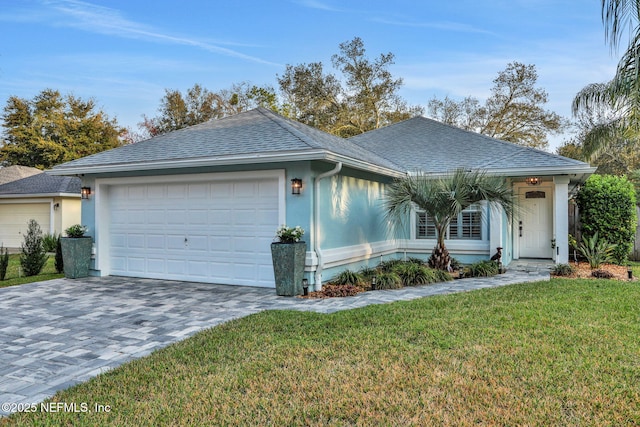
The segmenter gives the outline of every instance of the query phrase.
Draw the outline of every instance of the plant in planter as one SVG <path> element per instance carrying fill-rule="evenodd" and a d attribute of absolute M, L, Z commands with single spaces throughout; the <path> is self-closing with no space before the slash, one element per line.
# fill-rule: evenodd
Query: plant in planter
<path fill-rule="evenodd" d="M 92 240 L 90 236 L 84 236 L 87 231 L 87 227 L 79 224 L 77 224 L 70 227 L 65 230 L 67 237 L 61 238 L 61 247 L 64 273 L 66 278 L 76 278 L 87 277 L 88 275 L 91 258 Z"/>
<path fill-rule="evenodd" d="M 302 281 L 304 273 L 304 269 L 306 252 L 306 243 L 300 240 L 304 234 L 304 230 L 300 226 L 290 227 L 283 225 L 276 230 L 276 242 L 271 243 L 272 258 L 277 295 L 286 296 L 293 296 L 303 294 Z"/>

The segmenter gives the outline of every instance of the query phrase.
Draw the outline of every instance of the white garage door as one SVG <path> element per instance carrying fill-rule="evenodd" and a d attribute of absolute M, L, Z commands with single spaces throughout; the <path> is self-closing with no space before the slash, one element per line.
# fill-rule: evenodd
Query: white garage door
<path fill-rule="evenodd" d="M 35 219 L 41 227 L 43 234 L 50 233 L 50 203 L 8 203 L 6 204 L 0 204 L 0 242 L 4 247 L 19 248 L 24 241 L 24 236 L 27 231 L 27 224 L 30 219 Z"/>
<path fill-rule="evenodd" d="M 278 178 L 263 179 L 178 183 L 115 185 L 109 189 L 110 219 L 110 274 L 117 275 L 239 285 L 275 287 L 270 248 L 278 223 Z"/>

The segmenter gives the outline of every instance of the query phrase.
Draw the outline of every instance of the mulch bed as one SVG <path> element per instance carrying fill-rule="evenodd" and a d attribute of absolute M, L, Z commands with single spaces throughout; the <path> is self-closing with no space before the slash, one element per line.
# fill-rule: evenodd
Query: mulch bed
<path fill-rule="evenodd" d="M 613 274 L 613 279 L 620 280 L 629 281 L 628 276 L 628 268 L 625 266 L 616 265 L 612 264 L 602 264 L 599 270 L 603 270 Z M 581 262 L 577 263 L 571 262 L 570 265 L 574 267 L 575 271 L 572 275 L 568 276 L 553 276 L 555 277 L 578 278 L 592 278 L 591 274 L 593 270 L 591 270 L 589 264 L 585 262 Z M 635 276 L 632 280 L 636 280 Z"/>

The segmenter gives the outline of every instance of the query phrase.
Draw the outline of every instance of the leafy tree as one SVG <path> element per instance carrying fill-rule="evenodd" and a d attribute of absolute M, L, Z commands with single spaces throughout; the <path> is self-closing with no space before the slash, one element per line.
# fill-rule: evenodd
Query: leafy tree
<path fill-rule="evenodd" d="M 359 37 L 355 37 L 353 40 L 339 44 L 340 53 L 332 56 L 332 64 L 342 72 L 346 80 L 346 101 L 349 113 L 347 117 L 350 125 L 354 128 L 351 134 L 361 133 L 382 127 L 399 120 L 404 120 L 422 111 L 420 108 L 408 108 L 398 94 L 403 82 L 402 78 L 394 79 L 388 68 L 395 62 L 393 53 L 381 54 L 376 59 L 371 60 L 366 57 L 364 43 Z"/>
<path fill-rule="evenodd" d="M 48 169 L 58 164 L 119 146 L 123 143 L 120 138 L 124 130 L 118 126 L 115 120 L 110 120 L 104 112 L 95 110 L 95 101 L 91 99 L 86 101 L 71 95 L 63 96 L 56 90 L 46 89 L 32 99 L 28 100 L 13 96 L 9 98 L 3 112 L 4 136 L 0 150 L 0 158 L 4 165 L 18 165 L 35 167 L 41 169 Z"/>
<path fill-rule="evenodd" d="M 575 135 L 558 149 L 557 153 L 563 156 L 589 162 L 598 167 L 598 174 L 607 174 L 624 175 L 629 174 L 640 167 L 640 151 L 636 140 L 625 138 L 622 132 L 615 136 L 610 134 L 608 143 L 602 144 L 601 130 L 608 127 L 610 123 L 616 119 L 616 112 L 607 105 L 592 105 L 574 112 L 575 121 L 574 125 Z"/>
<path fill-rule="evenodd" d="M 600 239 L 616 246 L 613 252 L 613 258 L 617 263 L 622 264 L 626 261 L 632 247 L 637 225 L 636 204 L 636 197 L 633 184 L 624 177 L 608 175 L 591 175 L 575 198 L 579 208 L 583 234 L 587 236 L 593 236 L 597 233 Z"/>
<path fill-rule="evenodd" d="M 403 120 L 422 113 L 422 107 L 410 106 L 397 94 L 402 84 L 402 79 L 394 79 L 388 69 L 393 63 L 394 57 L 393 53 L 381 54 L 377 59 L 371 60 L 365 56 L 366 52 L 363 41 L 357 37 L 352 40 L 339 44 L 340 52 L 332 56 L 332 64 L 342 73 L 341 77 L 325 71 L 324 66 L 321 62 L 292 66 L 288 65 L 284 74 L 277 78 L 283 98 L 283 104 L 288 107 L 289 116 L 301 122 L 342 137 L 348 137 Z M 341 81 L 345 81 L 346 86 L 342 85 Z"/>
<path fill-rule="evenodd" d="M 488 201 L 491 206 L 501 206 L 508 216 L 512 216 L 515 208 L 515 200 L 510 187 L 504 178 L 496 176 L 490 176 L 480 171 L 468 171 L 460 169 L 438 179 L 421 174 L 409 175 L 398 179 L 390 186 L 385 198 L 385 204 L 388 216 L 394 225 L 402 225 L 413 213 L 414 206 L 424 210 L 433 221 L 436 229 L 437 243 L 429 260 L 429 267 L 443 270 L 448 268 L 451 262 L 451 258 L 445 244 L 446 231 L 449 227 L 451 221 L 459 215 L 462 211 L 475 204 L 484 200 Z"/>
<path fill-rule="evenodd" d="M 146 130 L 150 136 L 157 136 L 175 130 L 200 123 L 211 119 L 220 116 L 219 100 L 217 95 L 202 87 L 197 83 L 191 88 L 184 95 L 178 90 L 165 89 L 165 97 L 162 98 L 158 116 L 154 118 L 148 118 L 143 115 L 143 122 L 139 125 Z"/>
<path fill-rule="evenodd" d="M 216 119 L 235 114 L 258 106 L 262 106 L 278 111 L 277 96 L 274 90 L 269 87 L 260 87 L 243 82 L 238 84 L 234 84 L 231 88 L 213 92 L 196 84 L 184 94 L 178 90 L 166 89 L 157 116 L 152 118 L 143 116 L 143 121 L 138 125 L 145 137 L 151 137 L 205 122 L 212 119 Z M 139 136 L 130 132 L 129 136 L 134 140 L 140 140 Z"/>
<path fill-rule="evenodd" d="M 21 247 L 21 251 L 20 262 L 25 276 L 31 276 L 38 275 L 41 271 L 47 259 L 47 255 L 43 246 L 43 234 L 38 222 L 32 219 L 28 223 L 28 228 L 27 233 L 24 237 L 24 241 Z"/>
<path fill-rule="evenodd" d="M 542 107 L 548 102 L 548 94 L 542 88 L 536 87 L 538 76 L 534 65 L 527 65 L 517 62 L 511 62 L 504 71 L 499 72 L 491 91 L 491 95 L 483 105 L 476 99 L 470 96 L 459 102 L 446 97 L 443 101 L 435 98 L 430 101 L 427 109 L 430 116 L 443 122 L 499 139 L 530 147 L 543 149 L 548 147 L 547 135 L 562 131 L 566 125 L 559 115 Z"/>
<path fill-rule="evenodd" d="M 342 101 L 344 97 L 344 91 L 335 75 L 325 73 L 322 62 L 316 62 L 308 64 L 287 65 L 283 75 L 277 77 L 280 89 L 284 99 L 283 103 L 288 107 L 290 116 L 300 122 L 327 132 L 333 132 L 339 129 L 338 123 L 342 113 L 346 108 Z"/>

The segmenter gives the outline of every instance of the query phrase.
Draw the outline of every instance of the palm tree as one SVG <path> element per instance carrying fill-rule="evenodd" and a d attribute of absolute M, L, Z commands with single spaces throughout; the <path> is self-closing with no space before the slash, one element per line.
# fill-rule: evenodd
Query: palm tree
<path fill-rule="evenodd" d="M 459 213 L 473 205 L 482 201 L 488 201 L 491 207 L 502 207 L 510 219 L 513 215 L 515 210 L 515 199 L 511 189 L 503 177 L 487 175 L 484 171 L 472 171 L 459 169 L 439 177 L 431 177 L 421 173 L 411 174 L 395 180 L 390 187 L 385 197 L 385 206 L 388 218 L 393 225 L 400 226 L 406 223 L 416 208 L 424 210 L 433 222 L 436 230 L 437 244 L 432 253 L 429 263 L 431 267 L 444 270 L 449 267 L 451 259 L 445 244 L 446 232 L 453 218 L 457 217 Z"/>
<path fill-rule="evenodd" d="M 638 143 L 640 139 L 640 0 L 602 0 L 602 17 L 605 28 L 605 38 L 613 50 L 617 48 L 624 33 L 630 30 L 630 41 L 627 49 L 619 61 L 615 76 L 610 82 L 598 84 L 591 84 L 582 89 L 576 96 L 573 103 L 574 116 L 578 111 L 604 107 L 613 110 L 615 117 L 611 120 L 595 127 L 586 135 L 583 146 L 586 159 L 594 159 L 600 153 L 614 142 L 622 140 Z"/>

